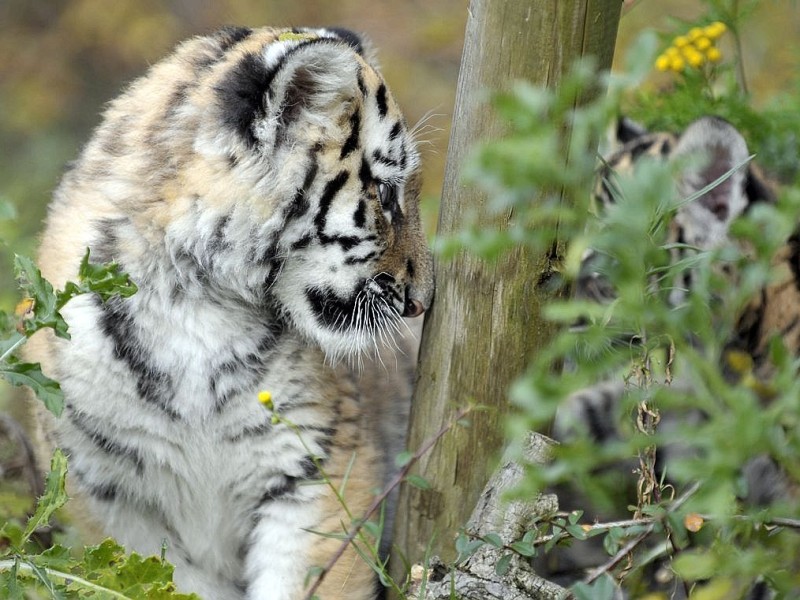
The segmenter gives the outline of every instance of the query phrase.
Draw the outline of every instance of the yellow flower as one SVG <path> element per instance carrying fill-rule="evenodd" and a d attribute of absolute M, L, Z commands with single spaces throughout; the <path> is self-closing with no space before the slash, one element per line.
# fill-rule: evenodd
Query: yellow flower
<path fill-rule="evenodd" d="M 694 68 L 698 68 L 704 63 L 704 59 L 703 55 L 699 52 L 692 46 L 688 46 L 683 49 L 683 56 L 686 61 L 690 66 Z"/>
<path fill-rule="evenodd" d="M 720 61 L 722 57 L 721 53 L 718 48 L 714 47 L 710 47 L 706 52 L 706 57 L 709 62 L 715 63 Z"/>
<path fill-rule="evenodd" d="M 686 36 L 677 36 L 673 41 L 673 45 L 677 48 L 681 48 L 689 44 L 689 41 Z"/>
<path fill-rule="evenodd" d="M 703 35 L 704 31 L 699 27 L 695 27 L 691 29 L 690 30 L 687 35 L 689 40 L 693 42 L 697 39 Z"/>
<path fill-rule="evenodd" d="M 700 68 L 704 63 L 704 57 L 699 53 L 694 53 L 686 59 L 689 65 L 694 68 Z"/>
<path fill-rule="evenodd" d="M 710 38 L 705 36 L 701 36 L 694 41 L 694 45 L 697 50 L 702 51 L 706 50 L 712 46 L 712 42 Z"/>
<path fill-rule="evenodd" d="M 678 48 L 677 48 L 673 46 L 667 48 L 664 53 L 667 57 L 672 58 L 680 56 L 680 52 Z"/>
<path fill-rule="evenodd" d="M 703 33 L 712 40 L 718 39 L 727 29 L 726 25 L 719 21 L 717 21 L 703 28 Z"/>
<path fill-rule="evenodd" d="M 656 68 L 660 71 L 665 71 L 669 70 L 670 66 L 670 58 L 662 53 L 657 59 L 655 63 Z"/>
<path fill-rule="evenodd" d="M 268 409 L 273 409 L 273 403 L 271 393 L 268 391 L 260 391 L 258 394 L 258 401 Z"/>
<path fill-rule="evenodd" d="M 670 58 L 670 69 L 676 72 L 682 72 L 685 66 L 685 60 L 678 56 Z"/>

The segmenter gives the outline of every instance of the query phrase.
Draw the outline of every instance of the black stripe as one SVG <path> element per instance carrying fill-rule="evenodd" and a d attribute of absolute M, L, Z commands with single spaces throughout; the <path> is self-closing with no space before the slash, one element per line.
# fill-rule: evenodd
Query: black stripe
<path fill-rule="evenodd" d="M 231 244 L 226 238 L 225 231 L 230 221 L 231 215 L 223 215 L 217 222 L 214 228 L 214 232 L 212 235 L 211 241 L 209 244 L 209 249 L 212 253 L 218 251 L 230 248 Z"/>
<path fill-rule="evenodd" d="M 362 160 L 358 175 L 362 186 L 362 193 L 367 193 L 368 189 L 376 183 L 372 174 L 370 166 L 365 157 L 362 156 Z"/>
<path fill-rule="evenodd" d="M 113 261 L 117 257 L 119 238 L 118 231 L 121 226 L 127 224 L 128 220 L 126 218 L 114 219 L 101 219 L 94 221 L 94 230 L 100 233 L 98 241 L 92 244 L 91 249 L 90 259 L 93 264 L 101 264 Z"/>
<path fill-rule="evenodd" d="M 298 483 L 309 480 L 318 474 L 318 470 L 316 464 L 310 456 L 305 456 L 298 465 L 300 472 L 298 475 L 283 475 L 281 481 L 265 490 L 257 504 L 256 509 L 263 505 L 277 500 L 292 501 L 291 497 L 297 489 Z"/>
<path fill-rule="evenodd" d="M 295 250 L 304 248 L 310 245 L 313 240 L 313 236 L 306 234 L 298 240 L 292 244 L 291 249 Z"/>
<path fill-rule="evenodd" d="M 114 357 L 125 363 L 137 381 L 137 391 L 140 397 L 148 403 L 157 407 L 173 419 L 179 419 L 180 415 L 170 406 L 174 393 L 172 377 L 149 363 L 144 356 L 145 352 L 137 337 L 135 321 L 124 300 L 116 296 L 104 303 L 97 299 L 101 310 L 100 325 L 105 335 L 111 339 L 114 345 Z"/>
<path fill-rule="evenodd" d="M 354 223 L 357 228 L 363 228 L 365 223 L 366 215 L 366 203 L 363 198 L 359 200 L 358 206 L 353 216 Z"/>
<path fill-rule="evenodd" d="M 72 425 L 79 431 L 88 438 L 101 450 L 108 454 L 124 458 L 132 461 L 136 468 L 137 473 L 141 475 L 144 470 L 144 465 L 143 460 L 137 450 L 123 445 L 118 442 L 111 439 L 102 434 L 88 423 L 87 415 L 75 410 L 73 406 L 69 404 L 66 407 L 66 415 Z"/>
<path fill-rule="evenodd" d="M 175 84 L 175 88 L 171 94 L 167 102 L 165 114 L 165 120 L 170 121 L 176 114 L 179 108 L 183 106 L 188 96 L 188 92 L 194 84 L 188 81 L 183 81 Z"/>
<path fill-rule="evenodd" d="M 213 37 L 219 41 L 220 48 L 224 53 L 234 45 L 244 40 L 252 34 L 252 29 L 247 27 L 229 26 L 224 26 L 212 35 Z"/>
<path fill-rule="evenodd" d="M 354 293 L 349 297 L 343 298 L 337 295 L 335 291 L 329 288 L 320 289 L 316 288 L 307 288 L 305 292 L 306 298 L 320 325 L 329 329 L 340 330 L 351 324 L 351 318 L 355 311 L 356 301 L 358 294 Z M 362 290 L 365 281 L 360 281 L 354 286 L 354 290 Z"/>
<path fill-rule="evenodd" d="M 357 84 L 363 98 L 367 98 L 366 97 L 368 93 L 363 77 L 363 68 L 359 68 L 357 75 Z"/>
<path fill-rule="evenodd" d="M 348 265 L 361 264 L 369 262 L 373 260 L 378 256 L 378 252 L 370 252 L 362 257 L 351 257 L 349 256 L 344 259 L 344 264 Z"/>
<path fill-rule="evenodd" d="M 385 118 L 388 109 L 387 104 L 386 92 L 387 92 L 385 84 L 381 83 L 378 88 L 376 94 L 376 100 L 380 118 Z"/>
<path fill-rule="evenodd" d="M 283 331 L 284 324 L 281 319 L 276 318 L 267 328 L 267 332 L 260 340 L 255 349 L 243 355 L 237 352 L 231 352 L 229 356 L 213 367 L 208 382 L 208 388 L 215 400 L 215 409 L 218 413 L 225 407 L 230 398 L 247 390 L 254 387 L 266 372 L 269 355 Z"/>
<path fill-rule="evenodd" d="M 233 443 L 241 441 L 249 438 L 260 437 L 266 435 L 271 435 L 273 427 L 269 421 L 267 421 L 257 425 L 245 428 L 235 434 L 226 436 L 225 440 L 228 442 Z"/>
<path fill-rule="evenodd" d="M 342 147 L 339 159 L 342 160 L 351 153 L 358 147 L 361 120 L 360 117 L 360 113 L 357 109 L 350 117 L 350 124 L 351 130 L 349 135 Z"/>
<path fill-rule="evenodd" d="M 301 187 L 296 192 L 291 204 L 285 214 L 285 222 L 298 218 L 306 214 L 310 207 L 308 196 L 309 191 L 317 175 L 319 168 L 315 153 L 312 151 L 310 155 L 311 164 L 305 176 Z"/>
<path fill-rule="evenodd" d="M 108 482 L 100 484 L 89 482 L 86 476 L 86 473 L 79 469 L 73 467 L 70 474 L 76 479 L 80 487 L 90 495 L 96 499 L 105 502 L 113 502 L 120 494 L 119 487 L 115 484 Z"/>
<path fill-rule="evenodd" d="M 349 174 L 347 171 L 340 171 L 335 178 L 327 183 L 320 199 L 319 210 L 314 220 L 319 240 L 322 245 L 328 245 L 338 243 L 346 251 L 363 242 L 372 238 L 370 236 L 362 238 L 355 236 L 329 236 L 324 232 L 327 221 L 327 214 L 333 199 L 342 188 L 348 180 Z"/>
<path fill-rule="evenodd" d="M 364 55 L 364 48 L 360 36 L 351 30 L 344 28 L 335 27 L 326 29 L 336 34 L 341 40 L 345 42 L 360 55 Z"/>
<path fill-rule="evenodd" d="M 262 495 L 258 501 L 256 509 L 264 504 L 276 501 L 277 500 L 290 500 L 289 496 L 295 492 L 297 487 L 297 478 L 290 476 L 284 476 L 282 481 L 278 484 L 267 489 Z"/>
<path fill-rule="evenodd" d="M 389 140 L 393 140 L 397 138 L 401 132 L 402 127 L 401 122 L 397 121 L 393 126 L 390 132 L 389 136 Z"/>
<path fill-rule="evenodd" d="M 265 112 L 263 94 L 268 90 L 276 70 L 269 71 L 264 64 L 262 56 L 252 52 L 244 55 L 216 89 L 220 105 L 224 111 L 223 121 L 226 126 L 234 130 L 245 142 L 251 148 L 256 146 L 257 141 L 254 134 L 252 126 L 254 120 Z"/>
<path fill-rule="evenodd" d="M 376 149 L 373 153 L 372 156 L 374 160 L 388 166 L 395 167 L 400 167 L 399 162 L 390 158 L 386 156 Z"/>

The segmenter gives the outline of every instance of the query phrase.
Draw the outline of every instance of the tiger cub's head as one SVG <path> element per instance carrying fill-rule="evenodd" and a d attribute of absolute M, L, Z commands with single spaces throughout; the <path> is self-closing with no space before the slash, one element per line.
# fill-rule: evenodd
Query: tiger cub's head
<path fill-rule="evenodd" d="M 429 307 L 433 293 L 432 260 L 419 219 L 420 162 L 413 135 L 387 85 L 373 63 L 364 40 L 349 31 L 334 29 L 236 29 L 188 40 L 110 106 L 106 120 L 84 158 L 86 169 L 95 160 L 137 189 L 134 196 L 119 199 L 154 244 L 163 244 L 180 278 L 181 291 L 197 290 L 265 308 L 335 357 L 361 351 L 399 326 L 402 317 L 416 317 Z M 106 194 L 116 195 L 121 187 L 106 187 Z"/>
<path fill-rule="evenodd" d="M 775 201 L 773 193 L 757 170 L 748 160 L 750 156 L 745 140 L 735 127 L 723 119 L 710 115 L 694 121 L 679 136 L 662 132 L 652 133 L 624 118 L 619 123 L 615 134 L 619 146 L 606 157 L 594 191 L 595 200 L 601 210 L 615 202 L 615 178 L 630 174 L 637 161 L 648 157 L 672 162 L 676 166 L 674 188 L 675 197 L 681 201 L 669 225 L 669 241 L 674 244 L 673 261 L 680 261 L 686 253 L 716 249 L 728 239 L 730 224 L 754 203 Z M 576 292 L 581 297 L 597 301 L 606 301 L 614 298 L 614 292 L 594 267 L 601 259 L 590 249 L 584 257 Z M 669 299 L 672 305 L 680 304 L 692 285 L 693 271 L 686 270 L 672 288 Z M 706 189 L 731 171 L 726 179 Z"/>

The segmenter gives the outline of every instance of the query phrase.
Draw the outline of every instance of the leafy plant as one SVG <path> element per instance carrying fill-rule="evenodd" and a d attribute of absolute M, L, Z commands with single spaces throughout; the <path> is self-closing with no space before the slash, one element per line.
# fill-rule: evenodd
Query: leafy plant
<path fill-rule="evenodd" d="M 514 213 L 516 223 L 504 231 L 468 230 L 441 245 L 447 251 L 464 247 L 490 260 L 519 244 L 561 255 L 560 279 L 568 284 L 576 279 L 585 249 L 591 248 L 607 258 L 602 272 L 618 294 L 612 304 L 600 305 L 577 300 L 552 302 L 544 315 L 563 325 L 563 332 L 534 361 L 509 393 L 517 410 L 508 425 L 511 440 L 522 440 L 527 430 L 546 430 L 560 404 L 574 392 L 609 379 L 624 382 L 627 389 L 619 408 L 621 439 L 599 446 L 586 437 L 559 448 L 551 465 L 530 470 L 517 494 L 528 497 L 559 484 L 575 485 L 586 502 L 586 518 L 600 505 L 630 516 L 614 522 L 569 521 L 567 513 L 540 521 L 525 542 L 541 553 L 565 542 L 580 545 L 584 539 L 602 535 L 607 559 L 572 590 L 580 597 L 608 597 L 609 575 L 637 594 L 649 583 L 643 572 L 655 561 L 666 560 L 683 585 L 709 598 L 739 598 L 755 580 L 765 581 L 781 595 L 800 590 L 800 539 L 794 501 L 755 508 L 742 502 L 743 466 L 756 455 L 767 454 L 790 480 L 799 481 L 800 440 L 796 434 L 799 390 L 796 375 L 798 363 L 776 335 L 768 347 L 771 375 L 755 375 L 747 357 L 726 350 L 743 307 L 773 281 L 772 258 L 799 222 L 800 190 L 786 187 L 777 205 L 755 207 L 733 225 L 730 242 L 677 263 L 672 260 L 667 226 L 680 204 L 691 199 L 673 197 L 673 165 L 641 159 L 631 177 L 615 181 L 619 193 L 616 203 L 601 213 L 588 196 L 596 175 L 596 159 L 587 149 L 598 139 L 622 106 L 642 106 L 637 115 L 651 125 L 678 130 L 702 114 L 720 114 L 742 127 L 746 135 L 763 123 L 755 144 L 758 149 L 781 143 L 785 123 L 773 113 L 759 114 L 748 106 L 746 91 L 716 87 L 714 78 L 725 72 L 683 73 L 670 89 L 654 92 L 628 91 L 640 83 L 655 60 L 657 40 L 646 35 L 632 51 L 626 75 L 604 76 L 610 94 L 575 109 L 575 97 L 598 83 L 591 65 L 578 64 L 566 86 L 553 92 L 522 83 L 495 104 L 508 123 L 509 136 L 479 148 L 470 167 L 471 179 L 489 190 L 495 210 Z M 668 301 L 673 284 L 685 269 L 692 269 L 695 287 L 679 307 Z M 655 456 L 677 438 L 683 451 L 670 460 L 667 484 L 655 467 Z M 621 464 L 633 458 L 639 463 L 626 485 L 635 492 L 632 500 L 620 495 Z M 661 414 L 679 415 L 677 431 L 665 432 L 657 427 Z M 475 551 L 469 539 L 463 539 L 459 549 Z M 587 323 L 581 332 L 568 327 L 579 321 Z M 533 204 L 529 199 L 544 192 L 544 201 Z M 732 32 L 741 24 L 725 21 Z M 699 411 L 705 418 L 688 418 Z"/>
<path fill-rule="evenodd" d="M 67 459 L 60 450 L 56 450 L 52 459 L 44 493 L 38 501 L 36 510 L 24 528 L 13 522 L 6 522 L 0 530 L 0 538 L 8 544 L 0 554 L 0 585 L 7 593 L 8 600 L 22 600 L 30 597 L 29 592 L 36 590 L 49 598 L 103 598 L 128 599 L 151 598 L 163 600 L 189 600 L 197 596 L 176 593 L 172 577 L 173 567 L 162 558 L 153 556 L 145 558 L 135 553 L 127 554 L 119 544 L 109 539 L 95 546 L 89 546 L 76 553 L 61 545 L 54 545 L 40 552 L 30 540 L 35 530 L 48 524 L 53 514 L 66 503 L 65 480 L 67 472 Z"/>
<path fill-rule="evenodd" d="M 122 546 L 111 540 L 76 551 L 58 544 L 42 549 L 33 538 L 36 532 L 49 526 L 52 517 L 68 500 L 65 488 L 67 458 L 60 450 L 55 450 L 44 490 L 36 505 L 36 509 L 23 526 L 18 520 L 10 519 L 0 529 L 0 586 L 11 600 L 34 597 L 63 598 L 108 598 L 131 599 L 144 598 L 186 600 L 197 596 L 176 593 L 172 577 L 173 567 L 161 557 L 142 557 L 135 553 L 127 554 Z M 29 258 L 16 255 L 15 268 L 20 287 L 25 297 L 18 307 L 16 318 L 0 311 L 3 338 L 0 342 L 0 376 L 11 383 L 30 387 L 49 410 L 57 416 L 63 411 L 64 400 L 58 383 L 43 375 L 40 365 L 22 362 L 17 353 L 28 338 L 41 329 L 51 328 L 57 336 L 69 339 L 68 327 L 60 312 L 66 303 L 75 296 L 87 293 L 97 294 L 104 301 L 115 295 L 127 297 L 136 292 L 136 285 L 114 264 L 97 265 L 90 262 L 88 250 L 80 265 L 77 282 L 68 282 L 63 290 L 55 291 Z"/>

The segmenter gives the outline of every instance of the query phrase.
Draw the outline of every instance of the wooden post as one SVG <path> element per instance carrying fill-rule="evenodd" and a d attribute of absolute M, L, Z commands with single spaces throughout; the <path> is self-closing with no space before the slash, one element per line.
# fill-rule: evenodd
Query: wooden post
<path fill-rule="evenodd" d="M 410 561 L 420 563 L 432 539 L 432 552 L 447 560 L 452 559 L 454 534 L 465 524 L 502 451 L 504 418 L 507 414 L 507 393 L 510 383 L 523 372 L 531 356 L 550 339 L 553 328 L 541 319 L 538 312 L 548 293 L 538 285 L 551 271 L 550 256 L 535 256 L 521 248 L 490 264 L 464 251 L 449 261 L 436 260 L 437 294 L 425 325 L 408 449 L 419 448 L 460 406 L 471 400 L 491 408 L 486 412 L 473 413 L 471 427 L 453 429 L 421 461 L 417 472 L 431 482 L 433 489 L 424 491 L 407 485 L 401 491 L 395 530 L 395 542 Z M 477 209 L 484 225 L 503 228 L 512 215 L 493 216 L 482 210 L 488 200 L 483 192 L 462 182 L 460 172 L 466 156 L 477 143 L 500 137 L 504 128 L 487 101 L 488 92 L 508 89 L 515 80 L 523 79 L 556 88 L 576 58 L 593 54 L 600 69 L 610 68 L 621 5 L 620 0 L 472 0 L 470 4 L 438 228 L 440 236 L 447 236 L 462 229 L 466 212 Z M 399 575 L 403 563 L 395 558 L 393 567 Z"/>

